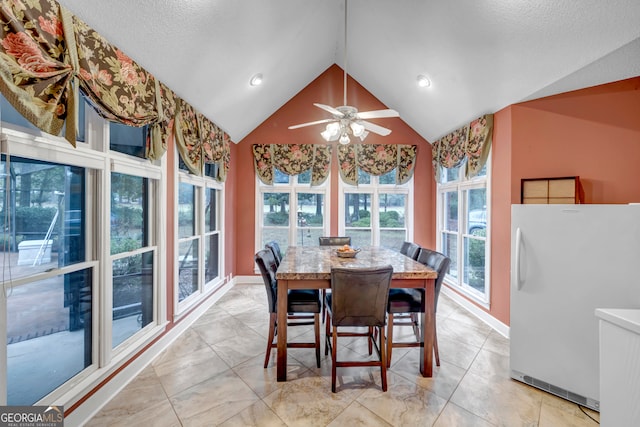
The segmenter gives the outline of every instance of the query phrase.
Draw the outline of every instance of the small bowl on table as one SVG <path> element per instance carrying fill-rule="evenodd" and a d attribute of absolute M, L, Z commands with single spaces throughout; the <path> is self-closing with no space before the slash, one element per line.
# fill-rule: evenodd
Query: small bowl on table
<path fill-rule="evenodd" d="M 341 249 L 336 250 L 336 253 L 338 257 L 345 258 L 355 258 L 357 254 L 362 250 L 358 248 L 353 248 L 349 250 L 339 250 Z"/>

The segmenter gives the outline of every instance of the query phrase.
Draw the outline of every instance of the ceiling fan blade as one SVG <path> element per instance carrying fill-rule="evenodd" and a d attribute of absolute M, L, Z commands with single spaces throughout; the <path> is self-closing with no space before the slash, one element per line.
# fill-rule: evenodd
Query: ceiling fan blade
<path fill-rule="evenodd" d="M 326 123 L 336 120 L 334 119 L 325 119 L 321 120 L 294 125 L 288 127 L 288 129 L 297 129 L 303 127 L 310 126 L 318 124 Z"/>
<path fill-rule="evenodd" d="M 326 111 L 334 115 L 339 117 L 343 117 L 344 115 L 345 114 L 335 108 L 327 105 L 316 103 L 313 104 L 313 105 Z"/>
<path fill-rule="evenodd" d="M 390 134 L 391 130 L 367 121 L 360 121 L 359 123 L 363 125 L 366 130 L 373 132 L 382 136 L 386 136 Z"/>
<path fill-rule="evenodd" d="M 357 113 L 358 118 L 363 119 L 381 118 L 396 117 L 400 116 L 398 112 L 392 109 L 386 109 L 384 110 L 378 110 L 362 112 Z"/>

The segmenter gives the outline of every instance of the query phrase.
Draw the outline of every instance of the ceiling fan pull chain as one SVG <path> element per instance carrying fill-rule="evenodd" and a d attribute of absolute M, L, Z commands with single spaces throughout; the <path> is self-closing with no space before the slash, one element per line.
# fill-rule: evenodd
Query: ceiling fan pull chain
<path fill-rule="evenodd" d="M 330 119 L 326 119 L 289 126 L 288 129 L 297 129 L 303 127 L 319 124 L 327 123 L 325 130 L 320 133 L 323 139 L 328 142 L 337 140 L 342 144 L 346 144 L 350 143 L 349 134 L 359 138 L 362 142 L 370 132 L 383 136 L 389 135 L 391 130 L 370 122 L 365 119 L 395 117 L 399 117 L 398 111 L 389 109 L 360 112 L 356 108 L 347 104 L 347 64 L 348 58 L 347 39 L 348 29 L 347 24 L 348 0 L 344 0 L 344 42 L 343 83 L 343 106 L 334 107 L 318 103 L 314 103 L 313 105 L 330 113 L 333 117 Z"/>
<path fill-rule="evenodd" d="M 343 73 L 344 71 L 343 82 L 343 105 L 347 106 L 347 48 L 347 20 L 348 0 L 345 0 L 345 18 L 344 27 L 345 25 L 344 32 L 344 68 Z"/>

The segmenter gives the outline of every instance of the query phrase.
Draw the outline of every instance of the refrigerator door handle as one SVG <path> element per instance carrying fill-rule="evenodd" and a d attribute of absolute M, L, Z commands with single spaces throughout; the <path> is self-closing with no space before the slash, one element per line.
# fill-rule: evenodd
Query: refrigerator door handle
<path fill-rule="evenodd" d="M 514 273 L 515 279 L 516 290 L 521 290 L 520 269 L 520 263 L 521 245 L 522 235 L 521 230 L 519 227 L 516 229 L 515 252 L 515 269 Z"/>

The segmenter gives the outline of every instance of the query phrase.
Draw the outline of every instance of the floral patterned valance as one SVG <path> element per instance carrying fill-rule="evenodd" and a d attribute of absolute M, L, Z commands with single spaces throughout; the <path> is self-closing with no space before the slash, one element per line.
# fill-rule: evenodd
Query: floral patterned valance
<path fill-rule="evenodd" d="M 476 176 L 482 170 L 487 160 L 492 142 L 493 120 L 493 115 L 489 114 L 481 117 L 471 122 L 469 126 L 469 134 L 466 151 L 468 158 L 465 174 L 469 178 Z"/>
<path fill-rule="evenodd" d="M 217 126 L 201 114 L 197 115 L 200 128 L 200 133 L 202 142 L 203 156 L 203 162 L 218 165 L 218 170 L 217 181 L 225 181 L 230 159 L 230 148 L 228 135 Z"/>
<path fill-rule="evenodd" d="M 97 112 L 108 120 L 132 126 L 149 126 L 146 154 L 149 159 L 158 159 L 166 152 L 168 143 L 173 137 L 186 164 L 193 173 L 202 174 L 202 162 L 219 164 L 218 180 L 224 180 L 230 163 L 229 136 L 179 98 L 168 88 L 81 20 L 53 0 L 12 0 L 2 2 L 0 6 L 1 33 L 0 48 L 0 90 L 17 111 L 41 130 L 58 136 L 66 122 L 66 139 L 75 147 L 76 137 L 77 92 L 80 88 Z"/>
<path fill-rule="evenodd" d="M 80 82 L 80 86 L 85 94 L 96 107 L 99 114 L 109 120 L 131 126 L 142 126 L 156 122 L 162 113 L 161 106 L 158 98 L 160 89 L 156 87 L 157 82 L 155 78 L 120 50 L 111 44 L 98 33 L 74 15 L 73 20 L 73 26 L 77 43 Z"/>
<path fill-rule="evenodd" d="M 162 114 L 159 121 L 151 126 L 150 131 L 150 136 L 147 140 L 146 153 L 146 157 L 153 160 L 159 159 L 163 156 L 167 149 L 169 140 L 173 138 L 174 133 L 174 129 L 178 98 L 170 89 L 160 82 L 159 85 L 159 92 Z"/>
<path fill-rule="evenodd" d="M 350 144 L 338 146 L 338 158 L 340 175 L 345 183 L 352 185 L 358 185 L 358 168 L 372 175 L 381 176 L 395 169 L 396 171 L 396 184 L 405 184 L 413 175 L 417 152 L 417 146 L 413 145 L 400 145 L 382 144 L 378 145 L 368 144 Z"/>
<path fill-rule="evenodd" d="M 433 143 L 432 150 L 432 159 L 437 182 L 440 181 L 440 166 L 447 168 L 453 168 L 458 167 L 466 158 L 467 160 L 465 171 L 466 177 L 470 178 L 475 176 L 481 171 L 485 164 L 489 153 L 492 138 L 493 120 L 493 115 L 489 114 L 481 117 L 441 138 Z"/>
<path fill-rule="evenodd" d="M 311 186 L 316 186 L 322 184 L 327 178 L 330 170 L 331 156 L 331 146 L 315 144 L 253 144 L 254 162 L 256 173 L 259 178 L 265 185 L 273 185 L 274 167 L 286 174 L 291 175 L 296 175 L 311 169 Z"/>
<path fill-rule="evenodd" d="M 0 46 L 0 89 L 12 106 L 39 129 L 57 136 L 67 120 L 66 138 L 75 147 L 75 121 L 76 99 L 73 82 L 75 73 L 74 60 L 71 54 L 75 48 L 74 40 L 64 40 L 71 29 L 70 15 L 54 0 L 45 0 L 25 2 L 16 0 L 2 2 L 0 8 L 0 19 L 2 24 Z"/>
<path fill-rule="evenodd" d="M 190 171 L 196 175 L 202 175 L 203 163 L 215 164 L 219 166 L 216 180 L 225 181 L 228 169 L 230 157 L 230 149 L 228 136 L 219 128 L 186 102 L 179 100 L 175 124 L 175 138 L 179 154 Z"/>
<path fill-rule="evenodd" d="M 191 173 L 198 175 L 202 175 L 202 147 L 196 110 L 189 104 L 179 100 L 177 110 L 175 125 L 175 132 L 174 134 L 179 154 Z"/>

